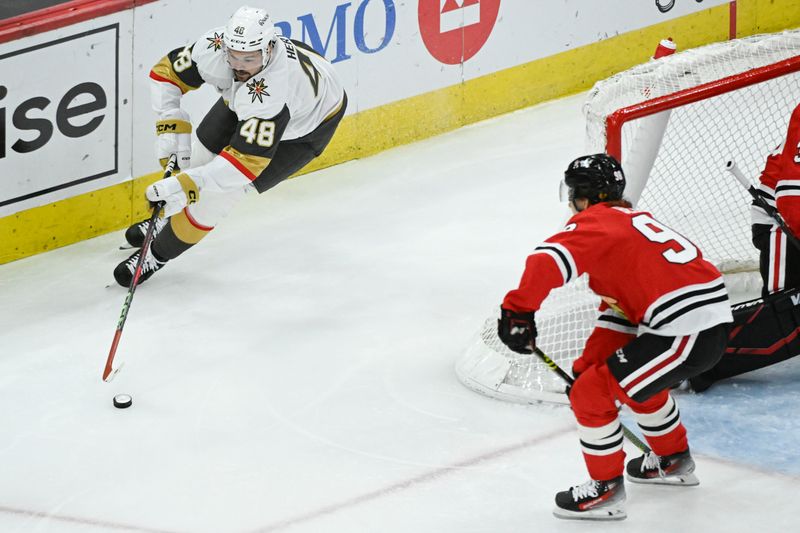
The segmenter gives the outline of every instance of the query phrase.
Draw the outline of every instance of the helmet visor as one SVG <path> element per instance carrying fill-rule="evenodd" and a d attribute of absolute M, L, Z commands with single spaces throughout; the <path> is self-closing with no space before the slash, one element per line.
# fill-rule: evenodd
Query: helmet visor
<path fill-rule="evenodd" d="M 263 66 L 264 60 L 261 50 L 242 52 L 225 48 L 227 62 L 233 70 L 251 70 L 257 67 Z"/>
<path fill-rule="evenodd" d="M 571 191 L 570 187 L 566 184 L 565 180 L 561 180 L 559 187 L 559 198 L 560 202 L 565 203 L 569 202 L 571 199 Z"/>

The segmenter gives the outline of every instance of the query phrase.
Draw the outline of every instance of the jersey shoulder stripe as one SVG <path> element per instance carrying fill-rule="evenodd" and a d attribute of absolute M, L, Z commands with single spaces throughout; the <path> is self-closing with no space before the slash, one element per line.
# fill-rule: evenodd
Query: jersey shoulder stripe
<path fill-rule="evenodd" d="M 544 254 L 550 256 L 555 262 L 562 274 L 565 284 L 578 277 L 578 270 L 571 252 L 565 247 L 557 243 L 545 243 L 536 247 L 531 255 L 540 254 Z"/>

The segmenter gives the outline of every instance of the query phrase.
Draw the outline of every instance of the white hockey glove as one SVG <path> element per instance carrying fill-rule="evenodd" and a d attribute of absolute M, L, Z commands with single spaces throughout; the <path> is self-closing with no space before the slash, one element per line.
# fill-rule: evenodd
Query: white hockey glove
<path fill-rule="evenodd" d="M 164 206 L 163 217 L 169 217 L 178 213 L 188 205 L 195 203 L 199 200 L 200 188 L 196 182 L 186 173 L 181 173 L 176 176 L 163 179 L 152 184 L 146 189 L 145 194 L 149 201 L 155 203 L 163 202 Z"/>
<path fill-rule="evenodd" d="M 190 169 L 191 147 L 191 137 L 192 127 L 188 113 L 178 108 L 162 113 L 161 118 L 156 124 L 157 139 L 156 144 L 156 153 L 162 168 L 165 168 L 171 154 L 177 154 L 177 164 L 180 169 Z"/>

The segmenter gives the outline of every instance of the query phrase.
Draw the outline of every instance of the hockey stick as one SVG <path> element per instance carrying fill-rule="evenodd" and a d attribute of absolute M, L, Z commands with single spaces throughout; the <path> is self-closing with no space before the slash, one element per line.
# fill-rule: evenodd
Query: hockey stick
<path fill-rule="evenodd" d="M 568 374 L 550 358 L 539 348 L 535 346 L 533 348 L 534 352 L 544 363 L 564 380 L 568 385 L 572 386 L 574 383 L 574 378 Z M 640 439 L 622 423 L 620 423 L 624 436 L 634 445 L 646 454 L 652 452 L 648 445 Z"/>
<path fill-rule="evenodd" d="M 756 205 L 762 209 L 771 217 L 775 220 L 788 239 L 797 250 L 800 250 L 800 242 L 787 225 L 780 214 L 777 209 L 768 204 L 738 167 L 733 159 L 726 162 L 725 169 L 733 175 L 748 192 L 753 198 Z"/>
<path fill-rule="evenodd" d="M 123 365 L 113 368 L 114 358 L 133 298 L 134 293 L 141 275 L 145 258 L 148 252 L 153 239 L 155 223 L 163 208 L 163 202 L 159 202 L 154 206 L 152 215 L 149 220 L 148 228 L 142 245 L 140 254 L 129 289 L 128 293 L 124 302 L 113 340 L 102 375 L 103 382 L 111 382 Z M 162 179 L 169 177 L 173 172 L 177 163 L 177 157 L 174 153 L 170 157 Z"/>

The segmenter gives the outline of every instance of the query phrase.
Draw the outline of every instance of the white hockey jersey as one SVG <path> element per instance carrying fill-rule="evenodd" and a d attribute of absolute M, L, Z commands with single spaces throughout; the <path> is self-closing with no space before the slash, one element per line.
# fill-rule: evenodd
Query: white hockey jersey
<path fill-rule="evenodd" d="M 222 190 L 253 181 L 268 165 L 281 141 L 297 139 L 307 135 L 340 110 L 344 100 L 344 87 L 330 63 L 305 44 L 282 37 L 276 38 L 269 61 L 263 70 L 244 83 L 235 80 L 223 49 L 223 27 L 210 30 L 193 44 L 172 51 L 154 66 L 150 74 L 152 103 L 159 116 L 167 115 L 179 108 L 182 95 L 206 83 L 214 87 L 237 117 L 238 123 L 230 144 L 211 163 L 187 171 L 201 188 L 212 186 Z"/>

